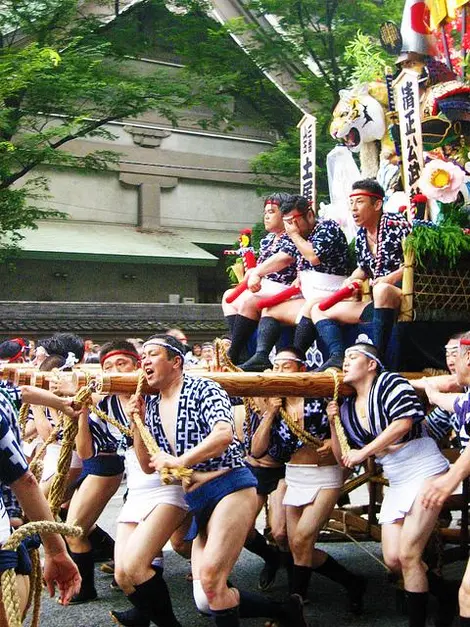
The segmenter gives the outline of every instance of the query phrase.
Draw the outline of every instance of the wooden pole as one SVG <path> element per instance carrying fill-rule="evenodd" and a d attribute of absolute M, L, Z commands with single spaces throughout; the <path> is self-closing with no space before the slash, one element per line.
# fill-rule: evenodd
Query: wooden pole
<path fill-rule="evenodd" d="M 399 321 L 408 322 L 413 322 L 413 303 L 414 281 L 414 264 L 415 258 L 414 251 L 410 249 L 410 250 L 404 252 L 404 268 L 402 286 L 402 299 L 399 317 Z"/>
<path fill-rule="evenodd" d="M 220 384 L 230 396 L 256 397 L 289 396 L 299 396 L 317 398 L 332 396 L 334 391 L 334 379 L 329 373 L 252 373 L 239 372 L 231 373 L 221 373 L 211 372 L 198 375 L 212 380 Z M 116 373 L 108 374 L 104 373 L 97 378 L 97 392 L 101 394 L 134 393 L 137 385 L 138 375 L 133 373 Z M 339 392 L 341 396 L 351 395 L 354 391 L 347 385 L 342 383 L 343 375 L 339 372 L 340 382 Z M 144 382 L 142 393 L 147 394 L 157 394 L 158 390 L 151 388 Z M 405 373 L 404 376 L 408 378 L 421 378 L 423 373 Z"/>

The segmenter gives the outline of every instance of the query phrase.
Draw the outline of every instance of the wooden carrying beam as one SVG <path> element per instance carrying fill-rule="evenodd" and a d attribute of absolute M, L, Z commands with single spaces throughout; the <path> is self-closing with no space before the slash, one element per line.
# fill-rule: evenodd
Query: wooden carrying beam
<path fill-rule="evenodd" d="M 332 396 L 334 391 L 334 380 L 332 375 L 328 373 L 255 373 L 242 372 L 228 373 L 212 373 L 197 374 L 220 384 L 230 396 L 256 397 L 289 396 L 299 396 L 317 398 Z M 130 394 L 135 392 L 138 377 L 137 373 L 104 373 L 96 377 L 98 393 L 107 394 L 125 393 Z M 342 382 L 343 378 L 342 373 L 338 373 L 340 384 L 339 394 L 344 396 L 353 394 L 352 388 Z M 143 393 L 150 394 L 155 394 L 159 391 L 151 388 L 144 382 Z M 406 378 L 422 378 L 422 373 L 405 373 Z"/>

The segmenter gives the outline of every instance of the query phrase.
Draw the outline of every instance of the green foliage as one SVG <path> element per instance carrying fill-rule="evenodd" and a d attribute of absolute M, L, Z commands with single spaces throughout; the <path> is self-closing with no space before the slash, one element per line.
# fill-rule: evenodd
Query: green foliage
<path fill-rule="evenodd" d="M 405 251 L 414 251 L 417 266 L 427 269 L 447 267 L 451 268 L 455 268 L 457 264 L 470 262 L 470 235 L 465 234 L 460 226 L 448 223 L 437 227 L 421 226 L 414 227 L 412 233 L 405 239 Z"/>
<path fill-rule="evenodd" d="M 188 110 L 202 107 L 201 126 L 224 124 L 228 127 L 233 100 L 216 73 L 190 73 L 189 69 L 159 68 L 143 75 L 129 56 L 138 57 L 140 41 L 139 30 L 149 25 L 142 12 L 151 5 L 173 23 L 172 29 L 165 30 L 165 20 L 155 22 L 160 44 L 168 46 L 168 37 L 177 31 L 175 24 L 179 18 L 170 14 L 161 0 L 139 3 L 137 13 L 125 14 L 105 27 L 94 17 L 86 17 L 80 10 L 83 4 L 78 0 L 42 0 L 36 3 L 25 0 L 8 0 L 0 2 L 0 28 L 3 38 L 0 54 L 0 230 L 0 246 L 8 241 L 12 247 L 21 239 L 18 230 L 33 227 L 37 219 L 58 216 L 57 212 L 47 211 L 47 187 L 45 179 L 38 179 L 18 189 L 37 166 L 72 167 L 85 171 L 107 168 L 120 157 L 116 153 L 98 151 L 77 155 L 61 149 L 74 139 L 82 137 L 112 139 L 112 134 L 104 127 L 107 122 L 135 117 L 151 109 L 175 126 Z M 207 25 L 210 21 L 204 15 L 206 38 L 210 37 Z M 191 43 L 196 42 L 195 27 Z M 188 46 L 181 52 L 191 52 Z"/>
<path fill-rule="evenodd" d="M 354 68 L 350 77 L 351 83 L 366 83 L 379 80 L 383 80 L 387 63 L 387 56 L 384 50 L 369 36 L 364 34 L 359 30 L 356 36 L 345 48 L 345 60 L 353 64 Z"/>
<path fill-rule="evenodd" d="M 292 95 L 298 99 L 304 98 L 311 103 L 311 111 L 317 118 L 317 195 L 319 202 L 328 196 L 328 189 L 325 162 L 326 155 L 336 144 L 329 135 L 329 127 L 332 109 L 338 98 L 339 90 L 349 87 L 352 77 L 361 77 L 368 81 L 371 75 L 376 76 L 382 66 L 382 56 L 377 45 L 379 25 L 388 19 L 400 23 L 403 9 L 403 0 L 388 0 L 384 4 L 366 0 L 259 0 L 254 0 L 248 5 L 258 12 L 277 16 L 280 36 L 268 38 L 260 29 L 254 31 L 252 53 L 257 59 L 259 54 L 264 62 L 282 60 L 298 68 L 297 78 L 298 90 Z M 298 185 L 299 156 L 295 134 L 291 131 L 279 140 L 272 150 L 255 158 L 253 164 L 258 180 L 262 181 L 262 174 L 275 174 L 281 182 L 283 174 Z M 311 59 L 315 71 L 310 71 L 300 60 Z M 257 46 L 263 51 L 258 53 Z"/>

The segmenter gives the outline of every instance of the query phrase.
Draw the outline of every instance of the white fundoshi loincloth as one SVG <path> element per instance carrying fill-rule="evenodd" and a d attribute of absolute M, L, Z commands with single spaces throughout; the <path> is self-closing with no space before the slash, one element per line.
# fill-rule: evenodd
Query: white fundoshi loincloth
<path fill-rule="evenodd" d="M 60 454 L 61 448 L 61 443 L 54 443 L 47 446 L 43 461 L 43 470 L 41 478 L 41 482 L 45 482 L 55 475 Z M 82 468 L 82 461 L 77 452 L 72 450 L 72 456 L 70 468 L 73 469 L 78 469 Z"/>
<path fill-rule="evenodd" d="M 388 454 L 376 460 L 383 466 L 384 475 L 389 481 L 390 486 L 386 488 L 379 518 L 379 524 L 389 524 L 404 518 L 409 512 L 426 479 L 448 471 L 449 463 L 439 450 L 434 440 L 428 436 L 406 442 L 403 447 L 395 452 Z"/>
<path fill-rule="evenodd" d="M 124 523 L 139 523 L 146 519 L 156 506 L 162 504 L 173 505 L 187 511 L 188 507 L 184 498 L 184 493 L 181 485 L 165 485 L 161 483 L 159 473 L 145 474 L 141 468 L 135 452 L 134 448 L 128 448 L 125 454 L 125 458 L 128 492 L 127 499 L 118 516 L 117 522 Z"/>
<path fill-rule="evenodd" d="M 287 485 L 287 489 L 283 501 L 283 505 L 300 506 L 314 502 L 321 489 L 340 488 L 343 484 L 343 471 L 341 467 L 337 465 L 325 466 L 294 464 L 286 464 L 286 473 L 285 480 Z"/>

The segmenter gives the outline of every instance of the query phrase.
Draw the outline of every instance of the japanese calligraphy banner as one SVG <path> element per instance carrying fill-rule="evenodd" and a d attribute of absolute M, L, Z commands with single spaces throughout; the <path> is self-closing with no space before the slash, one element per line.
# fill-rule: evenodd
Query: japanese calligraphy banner
<path fill-rule="evenodd" d="M 420 175 L 423 163 L 422 133 L 420 116 L 419 97 L 418 74 L 410 69 L 404 68 L 393 84 L 395 99 L 395 107 L 399 117 L 400 137 L 402 157 L 402 173 L 405 193 L 412 194 L 415 190 L 417 181 Z"/>
<path fill-rule="evenodd" d="M 306 114 L 298 125 L 300 132 L 300 194 L 314 203 L 315 197 L 315 175 L 316 153 L 316 118 L 312 115 Z"/>

